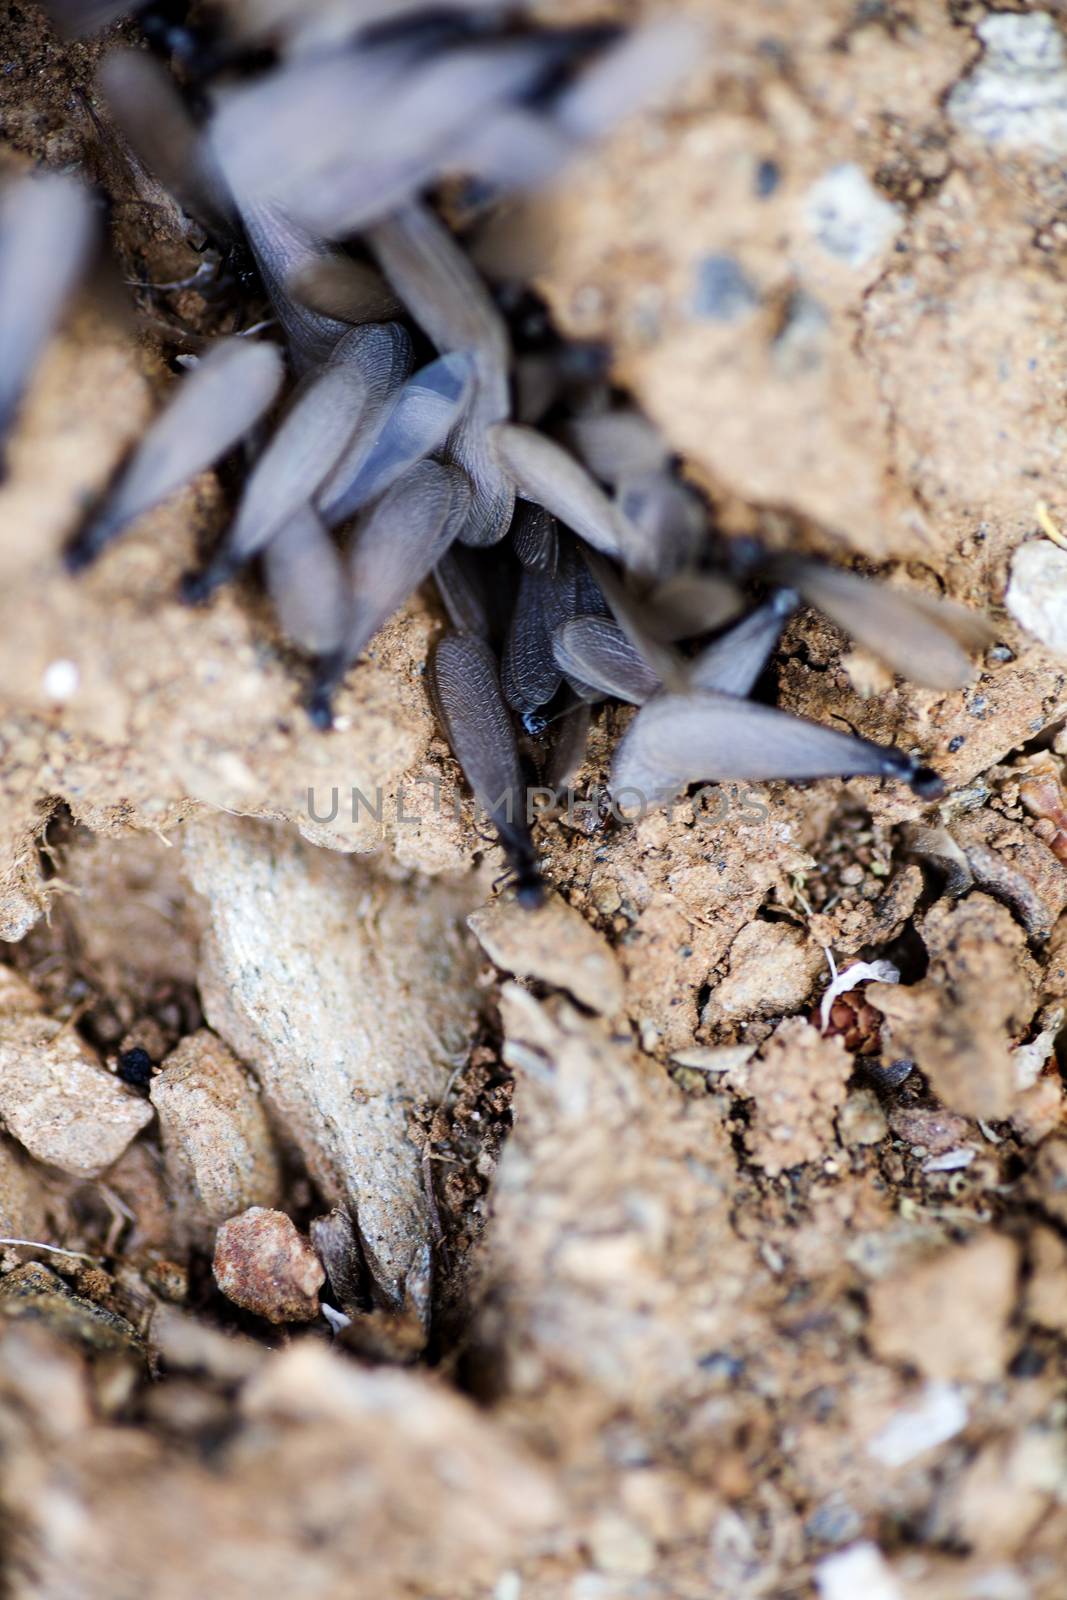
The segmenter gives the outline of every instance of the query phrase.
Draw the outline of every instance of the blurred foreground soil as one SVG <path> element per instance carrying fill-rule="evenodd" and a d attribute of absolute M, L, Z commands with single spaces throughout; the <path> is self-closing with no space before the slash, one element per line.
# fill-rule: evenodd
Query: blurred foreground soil
<path fill-rule="evenodd" d="M 226 487 L 209 476 L 145 519 L 83 580 L 64 575 L 57 552 L 166 382 L 158 335 L 83 304 L 49 354 L 28 399 L 0 496 L 0 1496 L 5 1594 L 68 1600 L 406 1597 L 410 1600 L 1061 1600 L 1067 1589 L 1067 1122 L 1058 1047 L 1067 1007 L 1067 578 L 1064 397 L 1067 375 L 1067 39 L 1061 12 L 971 4 L 692 0 L 711 28 L 709 53 L 670 108 L 629 125 L 550 200 L 556 252 L 540 286 L 564 332 L 610 342 L 616 376 L 657 421 L 727 529 L 834 553 L 988 610 L 998 636 L 967 691 L 943 695 L 904 685 L 810 614 L 791 623 L 777 663 L 783 704 L 924 753 L 950 784 L 932 811 L 894 787 L 861 782 L 721 791 L 621 827 L 595 801 L 626 711 L 599 712 L 573 810 L 538 830 L 558 898 L 533 916 L 490 895 L 499 855 L 478 835 L 426 695 L 422 667 L 440 615 L 428 594 L 383 630 L 342 692 L 340 731 L 323 738 L 300 709 L 300 672 L 251 583 L 194 612 L 176 603 L 177 578 L 223 525 Z M 40 159 L 114 180 L 87 106 L 97 45 L 62 45 L 23 0 L 0 23 L 2 170 Z M 196 258 L 155 212 L 111 191 L 126 276 L 177 279 Z M 153 316 L 218 332 L 230 313 L 191 292 L 161 298 Z M 542 4 L 545 18 L 636 14 L 643 5 Z M 866 964 L 821 1005 L 833 972 Z M 384 802 L 351 815 L 352 788 Z"/>

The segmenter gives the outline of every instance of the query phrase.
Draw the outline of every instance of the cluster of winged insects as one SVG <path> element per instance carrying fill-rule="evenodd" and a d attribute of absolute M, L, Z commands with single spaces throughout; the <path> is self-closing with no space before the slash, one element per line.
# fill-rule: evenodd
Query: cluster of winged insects
<path fill-rule="evenodd" d="M 911 755 L 786 713 L 751 697 L 792 611 L 810 603 L 897 670 L 934 688 L 959 687 L 970 675 L 968 652 L 988 640 L 984 621 L 963 609 L 806 558 L 715 538 L 705 503 L 680 479 L 662 436 L 609 386 L 602 354 L 556 341 L 524 282 L 537 271 L 539 244 L 530 195 L 550 184 L 577 151 L 679 77 L 701 45 L 691 26 L 669 19 L 632 29 L 535 27 L 490 0 L 430 8 L 409 0 L 228 0 L 204 29 L 194 7 L 132 7 L 99 0 L 51 0 L 50 15 L 64 33 L 93 32 L 122 19 L 122 40 L 102 54 L 90 114 L 127 160 L 162 186 L 205 248 L 204 273 L 234 271 L 270 302 L 272 317 L 185 357 L 170 397 L 66 548 L 72 573 L 98 558 L 131 523 L 197 474 L 238 451 L 244 482 L 231 524 L 205 567 L 185 578 L 184 598 L 196 604 L 257 561 L 283 633 L 311 658 L 309 714 L 328 729 L 335 690 L 379 628 L 431 574 L 451 621 L 429 663 L 435 707 L 473 792 L 499 832 L 522 903 L 538 904 L 543 887 L 525 810 L 525 750 L 535 741 L 545 783 L 564 786 L 581 759 L 592 704 L 616 698 L 639 708 L 613 755 L 611 787 L 657 806 L 691 782 L 871 775 L 904 780 L 924 799 L 940 793 L 940 779 Z M 0 191 L 0 438 L 11 426 L 31 370 L 98 249 L 99 209 L 78 173 L 37 172 Z M 462 195 L 463 238 L 441 218 L 445 198 Z"/>

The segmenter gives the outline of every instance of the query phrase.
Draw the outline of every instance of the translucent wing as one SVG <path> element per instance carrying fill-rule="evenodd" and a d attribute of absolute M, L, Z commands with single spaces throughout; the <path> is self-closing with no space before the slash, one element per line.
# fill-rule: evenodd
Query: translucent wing
<path fill-rule="evenodd" d="M 348 584 L 341 556 L 320 519 L 308 505 L 291 518 L 268 545 L 263 563 L 267 586 L 283 634 L 313 655 L 326 656 L 340 648 L 348 621 Z"/>
<path fill-rule="evenodd" d="M 444 557 L 464 516 L 470 489 L 460 472 L 432 461 L 422 461 L 401 478 L 355 526 L 347 560 L 347 621 L 339 646 L 320 660 L 310 703 L 311 718 L 322 727 L 332 724 L 331 699 L 346 670 L 380 628 Z"/>
<path fill-rule="evenodd" d="M 446 634 L 440 640 L 433 654 L 431 671 L 436 704 L 451 746 L 481 807 L 492 817 L 510 807 L 513 818 L 518 815 L 519 796 L 523 788 L 513 726 L 502 696 L 495 657 L 487 643 L 470 635 Z"/>
<path fill-rule="evenodd" d="M 457 470 L 432 461 L 419 462 L 385 494 L 355 531 L 349 557 L 349 574 L 352 593 L 352 619 L 344 647 L 349 660 L 354 660 L 380 626 L 424 580 L 445 554 L 464 512 L 470 488 Z"/>
<path fill-rule="evenodd" d="M 590 140 L 604 135 L 613 125 L 661 96 L 670 86 L 689 72 L 704 52 L 704 35 L 690 19 L 679 18 L 654 21 L 627 32 L 565 90 L 557 102 L 556 117 L 562 127 L 575 139 Z"/>
<path fill-rule="evenodd" d="M 589 471 L 597 478 L 612 485 L 663 468 L 670 454 L 663 436 L 650 421 L 632 409 L 617 410 L 576 416 L 566 427 L 566 436 Z"/>
<path fill-rule="evenodd" d="M 222 458 L 270 408 L 281 386 L 285 369 L 276 346 L 234 337 L 218 342 L 175 387 L 172 397 L 148 429 L 113 490 L 69 548 L 68 563 L 75 569 L 90 562 L 125 526 Z"/>
<path fill-rule="evenodd" d="M 520 563 L 534 571 L 552 574 L 556 571 L 559 559 L 559 534 L 556 519 L 543 509 L 530 502 L 522 502 L 517 505 L 510 532 L 512 544 Z"/>
<path fill-rule="evenodd" d="M 418 461 L 436 451 L 444 443 L 468 401 L 474 374 L 473 361 L 465 352 L 454 352 L 428 364 L 397 390 L 361 436 L 331 479 L 322 496 L 329 522 L 340 523 L 384 491 Z"/>
<path fill-rule="evenodd" d="M 647 568 L 653 573 L 667 579 L 678 571 L 699 564 L 708 543 L 708 520 L 705 508 L 697 495 L 665 467 L 620 480 L 616 494 L 617 503 L 624 515 L 643 534 Z"/>
<path fill-rule="evenodd" d="M 210 126 L 210 138 L 223 160 L 229 183 L 243 196 L 283 203 L 297 201 L 324 177 L 362 163 L 353 157 L 377 124 L 381 108 L 411 66 L 414 57 L 410 44 L 399 39 L 392 46 L 370 50 L 341 50 L 295 61 L 217 94 Z"/>
<path fill-rule="evenodd" d="M 418 323 L 440 351 L 469 350 L 475 353 L 480 378 L 478 415 L 485 425 L 507 415 L 509 403 L 507 384 L 510 344 L 506 327 L 482 281 L 446 227 L 425 206 L 413 202 L 369 230 L 366 237 L 387 278 Z"/>
<path fill-rule="evenodd" d="M 525 791 L 513 727 L 501 692 L 494 653 L 485 641 L 471 635 L 455 633 L 443 635 L 431 659 L 430 676 L 435 704 L 450 744 L 478 802 L 499 832 L 501 841 L 534 903 L 537 890 L 536 857 L 525 817 Z"/>
<path fill-rule="evenodd" d="M 474 125 L 457 143 L 450 155 L 449 166 L 455 171 L 478 178 L 505 193 L 527 190 L 547 184 L 558 175 L 575 154 L 576 142 L 544 114 L 517 105 L 503 105 L 495 108 L 483 122 Z"/>
<path fill-rule="evenodd" d="M 7 431 L 34 366 L 67 307 L 67 303 L 89 265 L 95 233 L 92 205 L 86 190 L 74 179 L 56 174 L 44 173 L 19 179 L 0 192 L 0 441 Z"/>
<path fill-rule="evenodd" d="M 777 595 L 725 632 L 697 655 L 688 668 L 688 681 L 692 688 L 744 696 L 752 690 L 776 647 L 786 622 L 798 601 L 793 591 L 780 591 Z"/>
<path fill-rule="evenodd" d="M 271 538 L 300 508 L 312 502 L 336 466 L 362 422 L 371 397 L 397 362 L 405 359 L 408 343 L 406 333 L 395 323 L 353 329 L 338 342 L 326 367 L 299 390 L 248 480 L 231 529 L 218 559 L 212 563 L 213 582 L 230 575 L 269 544 Z"/>
<path fill-rule="evenodd" d="M 216 113 L 213 136 L 229 149 L 234 183 L 241 193 L 278 201 L 321 237 L 349 236 L 410 199 L 434 177 L 467 130 L 479 126 L 490 107 L 507 102 L 534 84 L 560 47 L 552 33 L 458 47 L 420 50 L 417 33 L 401 33 L 356 50 L 322 52 L 228 94 Z"/>
<path fill-rule="evenodd" d="M 607 618 L 595 616 L 581 616 L 565 622 L 553 634 L 553 643 L 556 663 L 571 681 L 576 680 L 599 692 L 638 705 L 642 704 L 661 687 L 660 681 L 616 622 Z"/>
<path fill-rule="evenodd" d="M 231 0 L 228 8 L 243 36 L 258 39 L 279 31 L 290 44 L 294 38 L 305 50 L 344 42 L 359 30 L 380 23 L 395 23 L 425 14 L 427 0 L 320 0 L 310 7 L 306 0 Z M 450 11 L 476 11 L 496 7 L 499 0 L 451 0 Z"/>
<path fill-rule="evenodd" d="M 478 397 L 463 415 L 447 442 L 448 457 L 464 470 L 472 484 L 472 501 L 467 520 L 459 535 L 461 542 L 474 547 L 486 547 L 496 544 L 506 536 L 514 515 L 516 499 L 515 487 L 490 446 L 486 430 L 477 417 Z"/>
<path fill-rule="evenodd" d="M 544 785 L 557 791 L 566 788 L 573 780 L 585 756 L 591 717 L 589 705 L 580 700 L 567 714 L 554 724 L 550 748 L 543 774 Z"/>
<path fill-rule="evenodd" d="M 570 586 L 570 608 L 557 577 L 523 569 L 503 655 L 501 681 L 505 697 L 509 705 L 522 714 L 535 711 L 552 699 L 563 680 L 554 657 L 552 643 L 554 628 L 574 605 L 574 588 Z"/>
<path fill-rule="evenodd" d="M 943 791 L 937 776 L 900 750 L 870 742 L 775 709 L 711 691 L 698 691 L 688 694 L 660 694 L 641 708 L 616 750 L 612 768 L 612 790 L 649 788 L 648 804 L 656 804 L 686 782 L 794 780 L 865 775 L 902 779 L 926 799 Z"/>
<path fill-rule="evenodd" d="M 486 569 L 480 560 L 458 545 L 447 551 L 435 569 L 434 575 L 437 586 L 453 627 L 489 640 L 494 631 L 494 621 L 490 611 L 495 611 L 500 601 L 499 586 L 495 586 L 491 592 Z"/>
<path fill-rule="evenodd" d="M 288 281 L 287 288 L 292 298 L 323 317 L 351 324 L 385 321 L 395 318 L 400 310 L 400 301 L 379 273 L 369 265 L 339 253 L 332 253 L 303 265 Z"/>
<path fill-rule="evenodd" d="M 507 414 L 509 406 L 508 381 L 510 346 L 506 328 L 486 289 L 448 230 L 423 205 L 412 202 L 367 231 L 368 242 L 383 270 L 421 327 L 441 351 L 464 350 L 472 352 L 477 367 L 470 403 L 458 421 L 448 444 L 448 457 L 463 469 L 474 487 L 469 523 L 460 536 L 465 543 L 489 546 L 504 537 L 514 510 L 514 488 L 485 442 L 485 427 Z"/>
<path fill-rule="evenodd" d="M 640 535 L 579 463 L 556 443 L 531 428 L 502 423 L 489 428 L 489 441 L 503 469 L 511 476 L 520 495 L 545 507 L 595 549 L 627 563 L 636 551 L 640 556 Z"/>
<path fill-rule="evenodd" d="M 585 559 L 599 589 L 631 644 L 658 682 L 673 689 L 681 689 L 685 683 L 685 664 L 678 652 L 659 642 L 646 625 L 644 602 L 635 596 L 611 566 L 598 555 L 589 552 Z"/>
<path fill-rule="evenodd" d="M 853 638 L 908 679 L 933 688 L 946 689 L 962 687 L 974 677 L 974 669 L 967 653 L 989 645 L 996 636 L 987 619 L 962 607 L 916 591 L 899 589 L 836 567 L 798 557 L 773 556 L 768 567 L 777 580 L 797 589 L 808 603 L 819 609 Z"/>
<path fill-rule="evenodd" d="M 290 193 L 304 221 L 327 237 L 341 237 L 364 229 L 410 200 L 443 169 L 458 166 L 465 138 L 483 125 L 494 107 L 507 105 L 535 86 L 555 57 L 566 50 L 561 35 L 547 31 L 497 42 L 430 51 L 393 80 L 388 93 L 375 91 L 372 117 L 350 110 L 331 132 L 334 143 L 346 125 L 351 131 L 340 158 L 321 165 L 319 173 Z"/>
<path fill-rule="evenodd" d="M 310 308 L 294 296 L 288 285 L 303 272 L 332 255 L 327 246 L 301 225 L 284 205 L 262 197 L 239 184 L 232 162 L 228 162 L 226 139 L 212 136 L 207 143 L 205 159 L 213 159 L 221 170 L 268 293 L 286 337 L 296 371 L 301 374 L 326 361 L 340 338 L 349 330 L 346 323 Z"/>
<path fill-rule="evenodd" d="M 641 615 L 643 627 L 651 638 L 668 643 L 703 635 L 723 626 L 741 611 L 744 601 L 732 581 L 713 573 L 683 571 L 664 581 L 643 597 Z"/>

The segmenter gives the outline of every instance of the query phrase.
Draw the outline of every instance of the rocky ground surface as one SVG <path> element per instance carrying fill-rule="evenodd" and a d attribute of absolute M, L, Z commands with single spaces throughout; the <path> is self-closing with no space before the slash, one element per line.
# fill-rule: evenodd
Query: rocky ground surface
<path fill-rule="evenodd" d="M 65 576 L 57 552 L 167 382 L 156 329 L 81 303 L 39 372 L 15 438 L 0 501 L 0 1484 L 6 1591 L 16 1597 L 262 1596 L 501 1600 L 1062 1600 L 1067 1572 L 1067 1119 L 1057 1047 L 1067 1008 L 1067 498 L 1062 473 L 1067 346 L 1067 33 L 1058 7 L 693 0 L 710 48 L 670 107 L 626 126 L 545 207 L 557 241 L 540 286 L 563 331 L 609 342 L 616 376 L 660 425 L 727 530 L 862 560 L 895 581 L 987 610 L 997 633 L 968 690 L 943 695 L 904 684 L 810 613 L 790 624 L 777 664 L 783 704 L 922 752 L 949 780 L 947 800 L 930 809 L 896 787 L 860 782 L 720 791 L 621 827 L 595 798 L 626 711 L 599 713 L 572 811 L 538 830 L 557 897 L 533 915 L 490 893 L 499 857 L 476 830 L 427 700 L 423 663 L 441 616 L 428 593 L 385 628 L 343 690 L 339 731 L 318 735 L 300 710 L 301 674 L 251 583 L 191 612 L 174 598 L 179 575 L 222 526 L 226 487 L 209 476 L 146 518 L 83 580 Z M 110 184 L 125 276 L 160 281 L 196 264 L 168 217 L 125 190 L 90 108 L 94 45 L 62 45 L 22 0 L 0 34 L 3 169 L 77 161 Z M 234 312 L 189 290 L 153 303 L 153 318 L 219 332 Z M 535 5 L 544 17 L 634 15 L 646 6 Z"/>

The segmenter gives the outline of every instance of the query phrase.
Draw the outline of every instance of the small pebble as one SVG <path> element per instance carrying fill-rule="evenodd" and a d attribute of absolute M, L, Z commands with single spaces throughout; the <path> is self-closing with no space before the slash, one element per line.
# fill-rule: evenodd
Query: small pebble
<path fill-rule="evenodd" d="M 325 1271 L 308 1240 L 297 1229 L 287 1214 L 261 1207 L 253 1207 L 218 1228 L 212 1269 L 219 1288 L 233 1303 L 276 1324 L 312 1320 L 319 1315 L 318 1292 L 325 1280 Z"/>
<path fill-rule="evenodd" d="M 838 1113 L 837 1126 L 842 1143 L 849 1147 L 876 1145 L 888 1134 L 888 1123 L 873 1090 L 862 1088 L 851 1092 Z"/>
<path fill-rule="evenodd" d="M 608 1016 L 620 1010 L 624 994 L 623 975 L 616 956 L 604 936 L 588 925 L 579 913 L 554 894 L 536 911 L 525 910 L 512 902 L 498 901 L 471 914 L 467 924 L 495 965 L 520 977 L 532 977 L 569 991 L 581 1004 Z"/>
<path fill-rule="evenodd" d="M 79 1178 L 95 1178 L 113 1163 L 154 1115 L 150 1106 L 103 1068 L 77 1034 L 51 1018 L 21 1014 L 5 1018 L 0 1030 L 0 1118 L 14 1139 L 38 1160 Z"/>
<path fill-rule="evenodd" d="M 606 1512 L 597 1518 L 590 1533 L 589 1544 L 594 1563 L 599 1570 L 627 1577 L 643 1577 L 652 1571 L 655 1564 L 655 1547 L 642 1531 L 616 1513 Z"/>
<path fill-rule="evenodd" d="M 117 1075 L 124 1083 L 136 1088 L 146 1090 L 151 1082 L 153 1063 L 147 1051 L 139 1046 L 120 1053 L 117 1065 Z"/>
<path fill-rule="evenodd" d="M 830 168 L 812 187 L 807 195 L 806 220 L 811 233 L 826 252 L 853 268 L 863 267 L 878 256 L 903 225 L 899 210 L 879 194 L 860 167 L 852 162 Z"/>
<path fill-rule="evenodd" d="M 280 1198 L 282 1177 L 259 1087 L 229 1050 L 210 1030 L 202 1029 L 182 1041 L 151 1080 L 150 1095 L 159 1119 L 167 1191 L 184 1239 L 210 1250 L 218 1224 L 252 1206 L 271 1207 Z"/>
<path fill-rule="evenodd" d="M 872 1600 L 903 1600 L 903 1592 L 897 1583 L 891 1569 L 876 1545 L 868 1542 L 859 1542 L 840 1552 L 826 1558 L 818 1564 L 815 1574 L 818 1593 L 822 1600 Z"/>
<path fill-rule="evenodd" d="M 590 887 L 590 893 L 594 905 L 599 912 L 605 915 L 610 915 L 619 909 L 621 905 L 621 899 L 618 887 L 614 880 L 607 878 L 594 879 Z"/>
<path fill-rule="evenodd" d="M 730 322 L 738 320 L 756 308 L 759 303 L 759 293 L 735 257 L 725 254 L 712 254 L 702 259 L 697 268 L 697 281 L 694 296 L 694 309 L 697 315 L 717 321 Z"/>
<path fill-rule="evenodd" d="M 143 1275 L 150 1288 L 163 1299 L 174 1304 L 182 1304 L 187 1297 L 189 1286 L 187 1268 L 181 1264 L 162 1257 L 148 1261 L 144 1269 Z"/>
<path fill-rule="evenodd" d="M 777 189 L 781 176 L 779 167 L 773 160 L 763 159 L 757 166 L 754 183 L 755 191 L 759 198 L 767 198 Z"/>
<path fill-rule="evenodd" d="M 1044 538 L 1024 543 L 1018 547 L 1012 559 L 1011 576 L 1005 600 L 1006 607 L 1014 619 L 1030 634 L 1052 650 L 1062 654 L 1067 653 L 1067 552 Z M 968 709 L 974 710 L 974 701 Z"/>
<path fill-rule="evenodd" d="M 42 686 L 46 697 L 54 702 L 61 703 L 68 700 L 78 691 L 80 676 L 76 663 L 67 659 L 59 659 L 50 664 L 44 674 Z"/>

